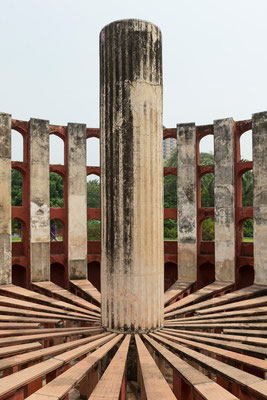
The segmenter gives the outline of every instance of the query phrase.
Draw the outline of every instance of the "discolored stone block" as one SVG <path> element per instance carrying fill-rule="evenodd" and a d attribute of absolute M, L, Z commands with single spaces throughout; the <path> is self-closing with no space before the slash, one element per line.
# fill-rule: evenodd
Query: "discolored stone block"
<path fill-rule="evenodd" d="M 232 118 L 228 118 L 214 121 L 214 151 L 215 173 L 215 186 L 214 190 L 215 206 L 215 276 L 216 280 L 221 281 L 234 282 L 235 278 L 235 236 L 234 191 L 234 131 Z"/>
<path fill-rule="evenodd" d="M 31 280 L 34 282 L 50 280 L 50 206 L 49 175 L 49 121 L 37 119 L 30 119 L 29 131 L 30 151 L 30 240 L 30 252 Z"/>
<path fill-rule="evenodd" d="M 7 284 L 11 283 L 11 273 L 12 257 L 11 253 L 12 249 L 11 228 L 11 115 L 3 113 L 0 113 L 0 183 L 1 187 L 0 192 L 0 284 Z"/>
<path fill-rule="evenodd" d="M 255 280 L 255 284 L 266 285 L 267 283 L 267 203 L 267 112 L 260 112 L 262 113 L 257 113 L 252 116 L 252 128 L 253 150 L 253 161 L 254 195 L 253 205 L 254 221 L 254 258 Z"/>
<path fill-rule="evenodd" d="M 86 170 L 86 126 L 83 124 L 69 123 L 68 126 L 68 259 L 69 279 L 87 279 L 87 201 Z"/>
<path fill-rule="evenodd" d="M 178 219 L 178 276 L 179 280 L 188 281 L 195 281 L 197 277 L 197 235 L 196 222 L 197 214 L 196 181 L 196 130 L 194 122 L 187 124 L 181 124 L 177 125 L 177 184 L 177 197 Z"/>

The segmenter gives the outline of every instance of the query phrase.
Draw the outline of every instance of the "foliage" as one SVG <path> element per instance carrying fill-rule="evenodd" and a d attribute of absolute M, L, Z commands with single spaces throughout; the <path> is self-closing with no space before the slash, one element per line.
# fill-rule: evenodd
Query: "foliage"
<path fill-rule="evenodd" d="M 22 206 L 22 176 L 20 172 L 14 169 L 12 169 L 11 181 L 12 181 L 11 185 L 12 185 L 11 189 L 12 199 L 12 206 Z"/>
<path fill-rule="evenodd" d="M 243 228 L 243 237 L 249 238 L 253 238 L 253 219 L 247 219 L 244 221 Z"/>
<path fill-rule="evenodd" d="M 206 218 L 202 223 L 202 240 L 205 241 L 214 241 L 215 237 L 215 233 L 214 229 L 215 223 L 214 225 L 214 220 L 210 218 Z"/>
<path fill-rule="evenodd" d="M 63 225 L 60 221 L 56 219 L 52 219 L 51 221 L 50 219 L 50 226 L 52 226 L 55 221 L 56 223 L 57 230 L 62 229 Z"/>
<path fill-rule="evenodd" d="M 212 153 L 202 152 L 200 154 L 200 165 L 214 165 L 214 155 Z"/>
<path fill-rule="evenodd" d="M 177 177 L 173 175 L 168 175 L 164 177 L 164 207 L 167 208 L 176 208 L 177 206 Z"/>
<path fill-rule="evenodd" d="M 88 241 L 97 240 L 99 241 L 101 238 L 101 228 L 100 221 L 94 219 L 87 222 L 87 239 Z"/>
<path fill-rule="evenodd" d="M 164 162 L 164 166 L 167 167 L 177 167 L 177 147 L 175 147 L 172 151 L 172 152 L 169 158 Z"/>
<path fill-rule="evenodd" d="M 100 184 L 99 180 L 95 179 L 94 180 L 88 181 L 87 184 L 87 207 L 90 208 L 100 208 Z"/>
<path fill-rule="evenodd" d="M 214 163 L 214 155 L 211 153 L 203 152 L 201 153 L 200 154 L 200 165 L 213 165 Z M 164 166 L 167 167 L 177 167 L 177 148 L 174 148 L 169 158 L 165 161 Z"/>
<path fill-rule="evenodd" d="M 214 184 L 215 182 L 213 173 L 209 173 L 202 176 L 201 183 L 201 206 L 204 207 L 214 207 Z M 213 165 L 214 163 L 214 155 L 210 153 L 208 153 L 202 152 L 204 153 L 200 153 L 200 165 Z"/>
<path fill-rule="evenodd" d="M 12 242 L 13 240 L 14 235 L 17 239 L 16 241 L 21 241 L 21 221 L 19 219 L 13 218 L 12 221 Z"/>
<path fill-rule="evenodd" d="M 253 172 L 250 170 L 248 171 L 242 175 L 242 205 L 245 207 L 249 206 L 253 206 Z"/>
<path fill-rule="evenodd" d="M 174 220 L 169 218 L 169 219 L 164 220 L 164 236 L 165 240 L 177 240 L 177 222 Z"/>
<path fill-rule="evenodd" d="M 201 181 L 201 207 L 214 207 L 214 184 L 215 182 L 213 173 L 209 173 L 202 176 Z"/>
<path fill-rule="evenodd" d="M 63 183 L 63 179 L 59 174 L 51 172 L 50 175 L 50 207 L 63 207 L 63 189 L 64 191 Z"/>
<path fill-rule="evenodd" d="M 167 208 L 176 208 L 177 206 L 177 177 L 173 175 L 168 175 L 164 177 L 164 207 Z M 172 152 L 170 157 L 165 161 L 164 166 L 167 167 L 176 167 L 177 165 L 177 150 L 175 147 Z"/>

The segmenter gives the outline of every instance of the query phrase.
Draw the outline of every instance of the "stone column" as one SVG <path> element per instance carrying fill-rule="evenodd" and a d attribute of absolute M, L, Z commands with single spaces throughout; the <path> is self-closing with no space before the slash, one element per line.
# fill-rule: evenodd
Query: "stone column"
<path fill-rule="evenodd" d="M 253 149 L 253 166 L 254 188 L 253 210 L 254 214 L 254 258 L 255 280 L 255 284 L 266 285 L 267 283 L 267 112 L 260 112 L 262 113 L 257 113 L 252 116 L 252 127 Z"/>
<path fill-rule="evenodd" d="M 110 329 L 128 331 L 144 331 L 161 327 L 163 323 L 163 204 L 162 85 L 161 32 L 157 27 L 145 21 L 135 20 L 122 20 L 111 23 L 100 32 L 100 102 L 101 124 L 101 275 L 102 301 L 102 325 Z"/>
<path fill-rule="evenodd" d="M 36 119 L 30 119 L 29 134 L 30 174 L 30 251 L 31 273 L 31 282 L 46 281 L 50 280 L 50 212 L 49 177 L 49 122 L 44 120 Z"/>
<path fill-rule="evenodd" d="M 87 279 L 87 205 L 86 162 L 86 125 L 82 124 L 70 123 L 68 125 L 68 212 L 68 257 L 69 279 Z"/>
<path fill-rule="evenodd" d="M 0 113 L 0 183 L 1 187 L 0 192 L 0 285 L 11 283 L 12 252 L 11 231 L 11 115 L 2 113 Z"/>
<path fill-rule="evenodd" d="M 214 121 L 214 142 L 215 186 L 214 192 L 215 204 L 215 279 L 218 281 L 235 282 L 235 232 L 234 175 L 234 131 L 232 118 L 228 118 Z"/>
<path fill-rule="evenodd" d="M 195 281 L 197 278 L 197 228 L 196 224 L 197 216 L 196 174 L 196 130 L 194 122 L 187 124 L 179 124 L 177 127 L 177 147 L 178 151 L 177 170 L 177 197 L 178 219 L 178 279 L 184 281 Z"/>

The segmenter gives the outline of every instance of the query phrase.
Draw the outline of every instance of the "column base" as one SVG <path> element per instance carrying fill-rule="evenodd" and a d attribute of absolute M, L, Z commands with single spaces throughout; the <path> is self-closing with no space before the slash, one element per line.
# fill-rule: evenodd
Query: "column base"
<path fill-rule="evenodd" d="M 114 333 L 123 334 L 147 334 L 151 332 L 153 332 L 160 331 L 163 327 L 164 326 L 160 327 L 147 329 L 143 329 L 137 330 L 139 329 L 134 330 L 128 329 L 113 329 L 102 326 L 102 327 L 105 331 Z"/>

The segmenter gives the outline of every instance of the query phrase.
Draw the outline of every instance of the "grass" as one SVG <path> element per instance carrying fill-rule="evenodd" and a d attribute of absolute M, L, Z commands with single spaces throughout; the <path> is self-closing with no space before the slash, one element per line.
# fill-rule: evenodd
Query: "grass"
<path fill-rule="evenodd" d="M 57 236 L 57 241 L 59 242 L 63 241 L 63 236 Z M 52 241 L 55 242 L 55 240 Z"/>
<path fill-rule="evenodd" d="M 12 236 L 12 242 L 21 242 L 21 237 L 16 237 Z M 63 241 L 63 237 L 62 236 L 58 236 L 57 238 L 59 242 Z"/>
<path fill-rule="evenodd" d="M 254 242 L 254 241 L 253 237 L 244 237 L 243 240 L 243 242 Z M 176 239 L 172 238 L 164 238 L 164 241 L 177 241 L 177 237 Z"/>
<path fill-rule="evenodd" d="M 252 237 L 244 237 L 243 240 L 243 242 L 254 242 L 254 238 Z"/>
<path fill-rule="evenodd" d="M 21 237 L 13 237 L 12 235 L 12 242 L 21 242 Z"/>
<path fill-rule="evenodd" d="M 254 242 L 254 239 L 250 237 L 244 237 L 243 240 L 243 242 Z M 12 242 L 21 242 L 21 238 L 19 237 L 12 237 Z M 177 237 L 176 239 L 172 238 L 164 238 L 164 241 L 177 241 Z M 60 236 L 56 238 L 59 240 L 57 241 L 62 241 L 64 237 Z M 97 241 L 100 239 L 89 239 L 92 240 L 97 240 Z"/>

